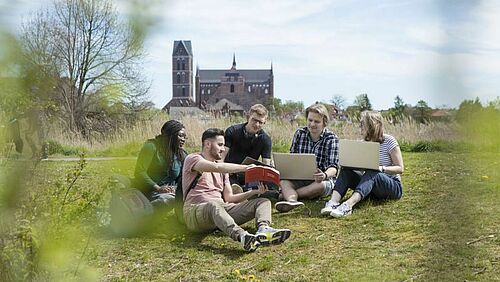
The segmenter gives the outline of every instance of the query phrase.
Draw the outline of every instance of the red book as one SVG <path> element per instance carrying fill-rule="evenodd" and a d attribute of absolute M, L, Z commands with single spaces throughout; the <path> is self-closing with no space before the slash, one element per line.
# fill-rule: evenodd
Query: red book
<path fill-rule="evenodd" d="M 272 167 L 262 166 L 255 166 L 246 169 L 245 176 L 245 184 L 247 188 L 253 189 L 257 189 L 258 183 L 262 182 L 267 185 L 269 190 L 278 190 L 279 188 L 280 176 L 280 172 Z"/>

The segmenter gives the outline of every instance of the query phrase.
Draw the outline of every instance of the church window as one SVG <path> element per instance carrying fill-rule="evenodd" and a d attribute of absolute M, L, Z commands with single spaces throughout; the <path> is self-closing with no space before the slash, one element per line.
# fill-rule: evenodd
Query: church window
<path fill-rule="evenodd" d="M 205 93 L 204 94 L 204 89 L 201 89 L 201 94 L 204 95 Z"/>
<path fill-rule="evenodd" d="M 211 90 L 209 88 L 207 91 L 207 94 L 210 94 Z"/>
<path fill-rule="evenodd" d="M 251 92 L 251 86 L 249 84 L 248 88 L 248 92 Z"/>
<path fill-rule="evenodd" d="M 234 90 L 234 84 L 231 84 L 230 88 L 230 92 L 233 93 L 234 93 L 235 88 Z"/>
<path fill-rule="evenodd" d="M 180 68 L 180 61 L 181 60 L 177 59 L 177 70 L 181 69 Z"/>
<path fill-rule="evenodd" d="M 185 88 L 186 87 L 182 87 L 182 96 L 186 96 L 186 95 L 185 91 L 186 93 Z"/>
<path fill-rule="evenodd" d="M 180 73 L 177 73 L 177 83 L 180 83 L 181 78 Z"/>
<path fill-rule="evenodd" d="M 185 62 L 183 58 L 182 61 L 182 70 L 185 70 Z"/>
<path fill-rule="evenodd" d="M 266 93 L 264 94 L 268 94 L 268 88 L 265 88 L 264 92 Z"/>

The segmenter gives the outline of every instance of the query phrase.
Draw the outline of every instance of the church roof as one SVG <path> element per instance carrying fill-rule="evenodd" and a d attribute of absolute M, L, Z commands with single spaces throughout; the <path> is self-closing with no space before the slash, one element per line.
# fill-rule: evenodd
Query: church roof
<path fill-rule="evenodd" d="M 226 104 L 229 108 L 228 109 L 232 111 L 241 111 L 245 110 L 241 106 L 234 103 L 224 98 L 222 99 L 213 105 L 212 104 L 211 109 L 216 110 L 222 110 Z"/>
<path fill-rule="evenodd" d="M 189 40 L 181 40 L 177 41 L 174 41 L 174 45 L 173 50 L 174 53 L 180 43 L 181 44 L 182 44 L 185 50 L 187 51 L 188 55 L 193 56 L 192 51 L 191 41 Z"/>
<path fill-rule="evenodd" d="M 246 82 L 255 83 L 264 82 L 270 79 L 272 75 L 272 71 L 263 69 L 246 70 L 242 69 L 234 71 L 228 70 L 204 70 L 200 69 L 198 72 L 200 79 L 200 83 L 216 83 L 220 82 L 221 78 L 225 76 L 227 73 L 231 72 L 238 73 L 244 77 Z"/>

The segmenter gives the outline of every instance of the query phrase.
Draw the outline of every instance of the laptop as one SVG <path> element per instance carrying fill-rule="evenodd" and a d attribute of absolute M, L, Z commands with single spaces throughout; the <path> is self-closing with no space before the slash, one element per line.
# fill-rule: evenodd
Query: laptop
<path fill-rule="evenodd" d="M 316 158 L 314 154 L 285 153 L 273 153 L 273 158 L 275 167 L 280 173 L 280 178 L 290 180 L 314 180 L 313 175 L 316 171 L 317 166 L 316 163 Z"/>
<path fill-rule="evenodd" d="M 248 165 L 253 164 L 263 166 L 270 166 L 268 165 L 267 165 L 262 162 L 251 157 L 247 156 L 242 162 L 241 164 L 244 165 Z"/>
<path fill-rule="evenodd" d="M 379 153 L 380 143 L 376 142 L 369 142 L 365 141 L 355 140 L 339 139 L 339 165 L 343 167 L 361 170 L 368 169 L 379 170 Z"/>

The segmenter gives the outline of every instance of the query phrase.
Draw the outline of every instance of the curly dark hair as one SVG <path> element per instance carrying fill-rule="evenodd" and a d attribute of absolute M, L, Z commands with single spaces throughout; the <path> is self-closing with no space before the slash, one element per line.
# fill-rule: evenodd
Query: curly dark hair
<path fill-rule="evenodd" d="M 182 163 L 187 154 L 185 150 L 179 147 L 179 139 L 178 135 L 179 131 L 185 128 L 183 124 L 176 120 L 170 120 L 163 124 L 161 130 L 161 134 L 156 136 L 154 140 L 156 146 L 160 153 L 164 156 L 167 163 L 170 164 L 172 163 L 175 155 Z"/>

